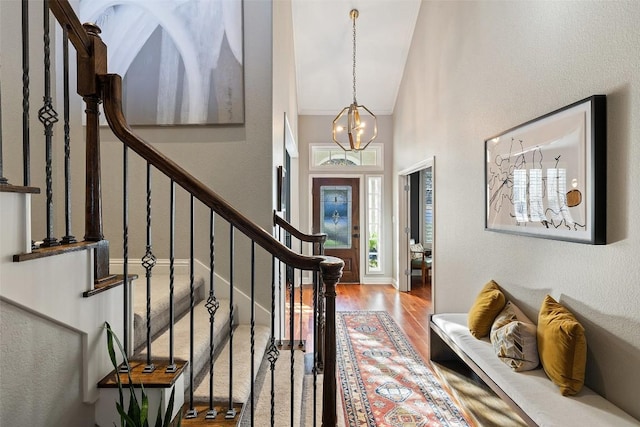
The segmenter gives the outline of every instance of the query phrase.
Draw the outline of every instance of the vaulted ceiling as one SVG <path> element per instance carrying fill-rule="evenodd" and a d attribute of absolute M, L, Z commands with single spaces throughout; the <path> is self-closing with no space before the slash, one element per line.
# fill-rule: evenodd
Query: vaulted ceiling
<path fill-rule="evenodd" d="M 358 9 L 360 15 L 356 20 L 356 94 L 358 103 L 363 104 L 378 116 L 392 114 L 396 99 L 421 2 L 417 0 L 294 0 L 292 5 L 298 100 L 298 113 L 302 115 L 335 115 L 353 100 L 352 54 L 353 46 L 352 21 L 349 15 L 351 9 Z"/>

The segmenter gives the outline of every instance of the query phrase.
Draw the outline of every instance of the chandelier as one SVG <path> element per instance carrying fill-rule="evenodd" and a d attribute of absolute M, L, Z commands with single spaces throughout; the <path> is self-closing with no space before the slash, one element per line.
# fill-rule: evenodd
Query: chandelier
<path fill-rule="evenodd" d="M 363 105 L 358 105 L 356 98 L 356 19 L 359 15 L 358 9 L 352 9 L 349 14 L 353 24 L 353 46 L 352 65 L 353 87 L 353 100 L 352 104 L 342 109 L 333 121 L 333 129 L 332 134 L 334 142 L 338 144 L 344 151 L 360 151 L 365 149 L 377 136 L 377 118 L 368 108 Z"/>

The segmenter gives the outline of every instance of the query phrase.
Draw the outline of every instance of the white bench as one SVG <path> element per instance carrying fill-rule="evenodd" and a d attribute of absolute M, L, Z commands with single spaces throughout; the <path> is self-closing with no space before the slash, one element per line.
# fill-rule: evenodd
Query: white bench
<path fill-rule="evenodd" d="M 478 340 L 470 334 L 467 324 L 467 313 L 448 313 L 432 315 L 430 323 L 431 336 L 430 349 L 432 362 L 455 360 L 455 355 L 468 365 L 491 389 L 514 409 L 529 426 L 560 426 L 564 427 L 575 426 L 619 427 L 626 426 L 640 426 L 640 422 L 604 398 L 585 386 L 576 396 L 562 396 L 557 386 L 549 379 L 541 368 L 530 371 L 516 372 L 498 359 L 488 338 Z"/>

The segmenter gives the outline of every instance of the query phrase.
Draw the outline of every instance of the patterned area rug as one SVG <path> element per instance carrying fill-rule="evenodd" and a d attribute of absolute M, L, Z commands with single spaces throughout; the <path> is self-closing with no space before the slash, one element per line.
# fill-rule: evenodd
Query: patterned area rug
<path fill-rule="evenodd" d="M 406 337 L 393 320 L 386 312 L 376 311 L 356 311 L 354 312 L 338 312 L 336 321 L 337 337 L 337 352 L 339 376 L 345 404 L 346 425 L 350 427 L 375 426 L 384 427 L 461 426 L 470 426 L 469 422 L 410 344 Z"/>

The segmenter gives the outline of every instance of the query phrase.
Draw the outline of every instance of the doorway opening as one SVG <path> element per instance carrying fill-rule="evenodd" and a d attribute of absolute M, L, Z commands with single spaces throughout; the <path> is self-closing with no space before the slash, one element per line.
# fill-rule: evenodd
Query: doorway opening
<path fill-rule="evenodd" d="M 399 249 L 400 272 L 405 274 L 400 276 L 400 290 L 410 291 L 420 287 L 428 287 L 432 292 L 435 287 L 435 199 L 435 158 L 430 158 L 400 172 L 399 181 L 401 187 L 400 208 L 400 230 L 403 231 L 400 236 Z"/>

